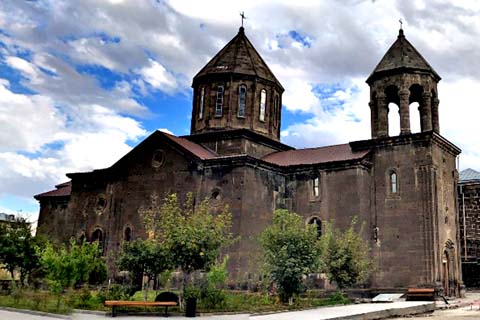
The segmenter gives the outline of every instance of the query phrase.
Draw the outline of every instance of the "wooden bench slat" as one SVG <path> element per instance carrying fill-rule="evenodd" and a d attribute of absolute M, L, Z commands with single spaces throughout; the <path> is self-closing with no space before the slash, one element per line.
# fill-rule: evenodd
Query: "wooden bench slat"
<path fill-rule="evenodd" d="M 179 304 L 176 302 L 170 301 L 158 302 L 132 301 L 110 300 L 106 300 L 103 305 L 107 306 L 112 307 L 112 317 L 116 317 L 116 307 L 124 306 L 125 307 L 154 307 L 156 306 L 161 307 L 165 307 L 165 316 L 168 316 L 168 307 L 172 306 L 176 306 Z"/>
<path fill-rule="evenodd" d="M 175 302 L 158 302 L 130 301 L 122 301 L 112 300 L 108 300 L 104 302 L 105 307 L 106 306 L 175 306 L 178 304 Z"/>
<path fill-rule="evenodd" d="M 408 288 L 408 293 L 434 293 L 434 289 L 427 288 L 423 289 L 410 288 L 409 290 Z"/>

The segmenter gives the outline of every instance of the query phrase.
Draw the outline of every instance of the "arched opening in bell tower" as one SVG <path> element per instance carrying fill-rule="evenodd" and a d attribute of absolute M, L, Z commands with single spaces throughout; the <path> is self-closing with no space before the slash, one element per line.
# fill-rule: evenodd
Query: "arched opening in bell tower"
<path fill-rule="evenodd" d="M 423 113 L 422 108 L 422 103 L 424 90 L 422 86 L 418 84 L 412 84 L 409 89 L 409 103 L 410 125 L 410 133 L 417 133 L 422 131 L 421 120 L 421 114 Z"/>
<path fill-rule="evenodd" d="M 385 89 L 386 100 L 388 109 L 388 116 L 387 131 L 389 136 L 398 136 L 400 133 L 400 127 L 399 100 L 400 102 L 399 95 L 399 90 L 397 86 L 391 85 Z"/>

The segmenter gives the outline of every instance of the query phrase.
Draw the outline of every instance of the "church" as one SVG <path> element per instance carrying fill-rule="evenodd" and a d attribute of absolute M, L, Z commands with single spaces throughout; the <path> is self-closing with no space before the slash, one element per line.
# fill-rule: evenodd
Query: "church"
<path fill-rule="evenodd" d="M 109 257 L 120 248 L 123 241 L 146 237 L 142 221 L 142 211 L 160 206 L 165 195 L 176 192 L 181 199 L 190 191 L 198 200 L 208 197 L 214 211 L 228 204 L 233 216 L 233 233 L 241 238 L 230 250 L 229 272 L 237 279 L 258 275 L 261 267 L 260 234 L 271 222 L 274 209 L 284 208 L 302 215 L 306 224 L 315 224 L 320 235 L 324 222 L 334 220 L 336 227 L 347 228 L 354 216 L 364 225 L 363 236 L 371 248 L 370 254 L 375 267 L 367 286 L 373 288 L 433 287 L 446 296 L 459 295 L 463 285 L 461 274 L 456 193 L 458 174 L 455 161 L 461 150 L 440 134 L 437 83 L 442 79 L 407 39 L 401 28 L 395 41 L 366 80 L 370 88 L 370 101 L 364 101 L 371 113 L 371 139 L 315 148 L 297 149 L 280 142 L 280 133 L 283 87 L 252 44 L 241 27 L 236 35 L 192 78 L 193 97 L 190 135 L 180 137 L 157 131 L 153 133 L 110 167 L 89 172 L 68 173 L 69 182 L 57 185 L 54 190 L 34 196 L 40 203 L 38 231 L 63 242 L 72 237 L 100 242 L 105 255 Z M 417 102 L 422 132 L 410 133 L 410 104 Z M 400 112 L 400 130 L 397 136 L 389 136 L 389 112 Z"/>

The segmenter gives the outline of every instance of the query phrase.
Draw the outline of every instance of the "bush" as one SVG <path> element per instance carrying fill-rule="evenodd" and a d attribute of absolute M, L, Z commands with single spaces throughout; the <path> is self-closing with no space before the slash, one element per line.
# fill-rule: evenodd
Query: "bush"
<path fill-rule="evenodd" d="M 130 300 L 133 295 L 135 292 L 136 288 L 133 286 L 127 285 L 113 284 L 108 288 L 103 288 L 98 292 L 97 296 L 98 298 L 101 302 L 102 303 L 107 300 Z"/>
<path fill-rule="evenodd" d="M 343 232 L 332 227 L 332 223 L 328 224 L 325 233 L 322 238 L 323 255 L 327 274 L 330 280 L 336 282 L 339 289 L 344 289 L 363 282 L 367 279 L 372 267 L 372 262 L 369 256 L 369 248 L 368 243 L 362 238 L 362 228 L 358 231 L 355 230 L 357 220 L 353 217 L 350 227 Z"/>
<path fill-rule="evenodd" d="M 68 293 L 67 302 L 68 306 L 72 308 L 83 309 L 96 309 L 97 306 L 103 302 L 97 297 L 92 295 L 91 292 L 87 286 L 83 286 L 80 290 L 70 290 Z"/>
<path fill-rule="evenodd" d="M 224 285 L 228 275 L 227 267 L 226 267 L 228 260 L 228 256 L 226 256 L 221 264 L 213 266 L 204 278 L 201 287 L 200 297 L 202 302 L 203 306 L 208 309 L 212 309 L 225 306 L 225 302 L 226 296 L 223 290 Z"/>
<path fill-rule="evenodd" d="M 305 226 L 303 219 L 298 215 L 281 209 L 275 211 L 273 215 L 273 223 L 262 232 L 261 239 L 262 246 L 265 254 L 265 265 L 267 273 L 274 282 L 278 286 L 280 298 L 283 302 L 288 301 L 291 305 L 293 296 L 303 291 L 303 276 L 316 271 L 320 258 L 320 249 L 317 239 L 317 231 L 313 225 L 309 225 Z"/>

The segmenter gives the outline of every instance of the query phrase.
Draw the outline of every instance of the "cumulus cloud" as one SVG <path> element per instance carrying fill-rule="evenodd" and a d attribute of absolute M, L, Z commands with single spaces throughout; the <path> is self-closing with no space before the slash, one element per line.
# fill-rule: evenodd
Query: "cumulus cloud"
<path fill-rule="evenodd" d="M 149 59 L 150 65 L 141 69 L 136 72 L 140 74 L 144 82 L 148 83 L 149 85 L 155 89 L 163 91 L 170 94 L 174 92 L 178 89 L 178 85 L 175 76 L 171 73 L 162 65 L 156 61 Z"/>
<path fill-rule="evenodd" d="M 471 2 L 435 0 L 429 1 L 384 1 L 356 0 L 338 1 L 274 0 L 235 2 L 214 0 L 194 1 L 173 0 L 153 2 L 148 0 L 128 1 L 48 1 L 0 1 L 0 64 L 22 76 L 15 80 L 2 75 L 0 81 L 0 179 L 4 182 L 0 188 L 0 195 L 9 192 L 24 196 L 44 190 L 63 180 L 65 172 L 108 166 L 130 149 L 130 145 L 145 136 L 144 119 L 164 113 L 167 104 L 145 105 L 142 99 L 158 93 L 188 97 L 192 77 L 235 35 L 240 22 L 239 11 L 246 11 L 245 29 L 247 35 L 285 88 L 283 99 L 284 109 L 292 119 L 299 119 L 282 128 L 282 140 L 298 147 L 326 145 L 370 138 L 369 89 L 364 81 L 396 37 L 399 17 L 403 17 L 406 36 L 444 79 L 439 85 L 441 133 L 464 150 L 460 166 L 480 170 L 480 146 L 475 132 L 478 110 L 472 106 L 476 100 L 475 92 L 480 84 L 480 62 L 478 58 L 480 25 L 480 5 Z M 107 83 L 101 72 L 111 74 Z M 412 114 L 412 123 L 419 120 Z"/>

